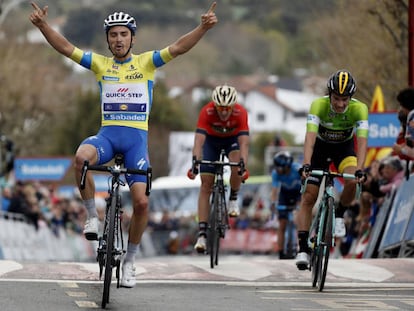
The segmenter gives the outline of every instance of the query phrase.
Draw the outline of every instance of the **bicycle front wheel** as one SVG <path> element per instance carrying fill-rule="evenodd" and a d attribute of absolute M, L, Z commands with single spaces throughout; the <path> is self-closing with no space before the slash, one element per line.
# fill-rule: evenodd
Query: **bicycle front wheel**
<path fill-rule="evenodd" d="M 105 308 L 106 304 L 109 303 L 110 286 L 112 281 L 112 267 L 113 269 L 112 261 L 114 245 L 115 220 L 117 197 L 117 195 L 113 195 L 111 199 L 111 205 L 109 210 L 108 227 L 108 231 L 106 235 L 106 256 L 105 265 L 104 286 L 102 300 L 102 308 Z"/>
<path fill-rule="evenodd" d="M 316 237 L 315 235 L 313 243 L 314 245 L 311 254 L 310 262 L 312 274 L 312 287 L 316 287 L 318 279 L 318 277 L 320 273 L 320 259 L 319 250 L 318 252 L 319 247 L 320 246 L 316 245 Z"/>
<path fill-rule="evenodd" d="M 318 283 L 318 290 L 321 291 L 323 290 L 326 278 L 329 259 L 330 251 L 332 245 L 333 225 L 333 220 L 334 198 L 330 196 L 327 200 L 327 213 L 325 213 L 324 229 L 322 232 L 322 237 L 323 237 L 321 245 L 319 257 L 320 257 L 320 269 L 321 267 Z"/>
<path fill-rule="evenodd" d="M 209 225 L 208 246 L 210 257 L 210 268 L 214 268 L 218 261 L 219 239 L 220 238 L 217 217 L 219 210 L 218 204 L 220 195 L 215 189 L 213 195 L 211 208 L 210 210 Z"/>
<path fill-rule="evenodd" d="M 321 222 L 321 217 L 324 217 L 323 209 L 324 207 L 319 205 L 318 210 L 316 217 L 316 225 L 315 229 L 310 233 L 313 235 L 311 239 L 312 246 L 312 250 L 310 258 L 310 263 L 312 275 L 312 287 L 316 287 L 320 273 L 321 268 L 320 265 L 320 254 L 319 250 L 320 246 L 318 236 L 320 230 L 320 226 L 323 226 L 323 222 Z"/>

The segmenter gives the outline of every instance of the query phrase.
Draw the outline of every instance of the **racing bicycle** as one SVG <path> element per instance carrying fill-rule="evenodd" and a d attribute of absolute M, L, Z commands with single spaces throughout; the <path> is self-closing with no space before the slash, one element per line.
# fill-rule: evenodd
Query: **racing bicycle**
<path fill-rule="evenodd" d="M 226 229 L 229 229 L 229 219 L 226 201 L 226 187 L 224 183 L 224 166 L 235 167 L 240 167 L 239 175 L 243 175 L 245 168 L 243 159 L 239 162 L 235 162 L 225 161 L 225 150 L 221 150 L 219 161 L 201 160 L 197 160 L 195 156 L 193 157 L 192 164 L 192 173 L 197 174 L 198 172 L 197 165 L 207 165 L 215 167 L 215 179 L 211 196 L 211 203 L 207 233 L 207 252 L 210 256 L 210 267 L 213 268 L 218 265 L 218 261 L 220 244 L 220 238 L 225 238 Z"/>
<path fill-rule="evenodd" d="M 108 196 L 106 199 L 106 208 L 102 236 L 98 237 L 97 260 L 99 267 L 99 276 L 100 280 L 104 271 L 104 285 L 101 305 L 104 309 L 109 301 L 110 287 L 112 280 L 113 268 L 116 268 L 117 289 L 120 287 L 120 266 L 122 257 L 125 252 L 122 227 L 121 228 L 122 214 L 123 212 L 120 191 L 120 187 L 126 185 L 121 176 L 127 174 L 137 174 L 147 176 L 146 187 L 146 195 L 150 195 L 152 172 L 151 166 L 146 170 L 133 169 L 124 167 L 124 158 L 122 154 L 116 154 L 114 158 L 114 163 L 112 166 L 100 165 L 89 165 L 89 161 L 85 161 L 83 166 L 80 184 L 81 189 L 85 189 L 85 183 L 87 171 L 98 171 L 110 173 L 112 175 L 108 179 Z"/>
<path fill-rule="evenodd" d="M 331 246 L 332 248 L 335 244 L 335 197 L 334 180 L 337 178 L 341 178 L 349 180 L 356 180 L 355 174 L 340 173 L 327 170 L 311 170 L 308 176 L 318 177 L 322 177 L 324 181 L 322 183 L 324 188 L 320 202 L 318 203 L 316 213 L 312 221 L 309 233 L 308 245 L 311 251 L 310 258 L 310 263 L 308 268 L 312 273 L 312 287 L 317 287 L 319 291 L 323 290 L 325 283 Z M 356 199 L 359 197 L 361 189 L 360 183 L 357 183 Z M 302 194 L 307 184 L 307 179 L 306 179 L 302 189 Z"/>

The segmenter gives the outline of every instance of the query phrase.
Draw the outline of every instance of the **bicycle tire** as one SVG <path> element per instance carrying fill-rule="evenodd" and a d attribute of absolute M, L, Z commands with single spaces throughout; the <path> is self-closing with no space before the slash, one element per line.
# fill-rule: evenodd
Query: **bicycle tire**
<path fill-rule="evenodd" d="M 117 195 L 116 189 L 112 195 L 110 208 L 109 213 L 109 220 L 106 244 L 106 254 L 105 267 L 104 282 L 104 286 L 102 300 L 102 308 L 105 308 L 107 303 L 109 303 L 110 290 L 110 286 L 112 281 L 112 270 L 113 266 L 112 259 L 114 244 L 115 220 L 116 213 Z"/>
<path fill-rule="evenodd" d="M 226 229 L 226 228 L 228 224 L 227 219 L 228 215 L 226 206 L 225 195 L 224 186 L 222 186 L 221 190 L 218 192 L 220 193 L 219 198 L 217 205 L 218 209 L 216 214 L 217 218 L 217 223 L 216 221 L 217 226 L 216 249 L 215 261 L 215 265 L 218 265 L 219 261 L 220 243 L 220 239 L 225 237 Z"/>
<path fill-rule="evenodd" d="M 332 244 L 332 234 L 333 220 L 334 198 L 329 196 L 327 199 L 327 213 L 325 213 L 324 230 L 322 233 L 323 239 L 323 247 L 320 251 L 320 267 L 321 269 L 318 282 L 318 291 L 322 291 L 324 287 L 326 278 L 329 259 L 330 251 Z"/>
<path fill-rule="evenodd" d="M 218 259 L 218 245 L 217 245 L 219 237 L 218 227 L 217 220 L 217 215 L 219 207 L 218 206 L 219 194 L 216 188 L 215 188 L 213 192 L 212 203 L 210 211 L 209 228 L 210 228 L 209 232 L 208 243 L 209 244 L 210 266 L 213 269 Z"/>
<path fill-rule="evenodd" d="M 321 224 L 323 227 L 323 222 L 321 222 L 321 217 L 324 217 L 324 206 L 322 205 L 318 207 L 316 225 L 315 231 L 311 234 L 315 234 L 312 238 L 312 243 L 313 245 L 311 255 L 311 260 L 312 282 L 312 287 L 316 287 L 318 281 L 321 268 L 320 261 L 320 241 L 318 240 L 318 236 Z M 323 204 L 322 201 L 321 204 Z"/>

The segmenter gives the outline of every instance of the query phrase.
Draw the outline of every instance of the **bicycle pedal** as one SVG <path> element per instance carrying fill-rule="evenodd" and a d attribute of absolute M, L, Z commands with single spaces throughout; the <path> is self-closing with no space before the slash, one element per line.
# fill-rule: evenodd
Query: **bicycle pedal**
<path fill-rule="evenodd" d="M 297 268 L 302 271 L 305 270 L 309 269 L 308 268 L 308 265 L 304 264 L 297 264 Z"/>
<path fill-rule="evenodd" d="M 98 241 L 98 235 L 95 233 L 86 233 L 84 234 L 86 239 L 90 241 Z"/>

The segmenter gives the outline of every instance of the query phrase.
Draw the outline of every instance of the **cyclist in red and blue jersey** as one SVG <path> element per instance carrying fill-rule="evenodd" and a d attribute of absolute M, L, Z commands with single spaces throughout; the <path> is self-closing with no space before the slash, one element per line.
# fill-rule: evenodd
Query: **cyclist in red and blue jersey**
<path fill-rule="evenodd" d="M 328 96 L 321 97 L 312 102 L 307 119 L 307 127 L 304 146 L 304 154 L 303 165 L 299 172 L 303 179 L 308 178 L 308 183 L 305 191 L 302 195 L 300 207 L 297 219 L 298 230 L 299 252 L 296 259 L 297 269 L 306 270 L 309 264 L 309 251 L 308 244 L 309 230 L 312 218 L 312 209 L 317 199 L 321 178 L 309 176 L 310 169 L 328 169 L 332 162 L 340 173 L 355 174 L 357 181 L 346 180 L 336 209 L 335 236 L 342 237 L 346 234 L 343 215 L 354 199 L 356 190 L 356 181 L 362 182 L 366 179 L 364 168 L 367 148 L 368 128 L 368 108 L 366 104 L 352 97 L 356 90 L 356 83 L 350 72 L 346 70 L 338 70 L 327 81 Z M 355 135 L 357 144 L 356 149 L 354 141 Z"/>
<path fill-rule="evenodd" d="M 170 45 L 160 50 L 151 51 L 136 55 L 132 53 L 132 48 L 136 41 L 135 35 L 137 27 L 135 19 L 127 13 L 121 12 L 116 12 L 108 16 L 104 22 L 104 28 L 109 49 L 113 56 L 108 57 L 92 52 L 84 51 L 76 47 L 60 34 L 47 24 L 48 7 L 41 8 L 32 1 L 33 10 L 29 18 L 34 25 L 40 30 L 51 46 L 60 53 L 92 71 L 95 75 L 99 86 L 101 98 L 101 128 L 97 134 L 85 139 L 76 151 L 75 160 L 76 181 L 79 187 L 81 172 L 84 161 L 88 160 L 90 164 L 103 164 L 111 160 L 116 153 L 123 153 L 126 167 L 145 170 L 150 165 L 147 147 L 148 121 L 152 103 L 154 78 L 157 69 L 178 56 L 187 52 L 197 44 L 207 31 L 216 25 L 217 21 L 214 11 L 217 2 L 213 3 L 208 12 L 202 15 L 200 24 L 194 29 Z M 146 186 L 146 177 L 139 175 L 126 175 L 133 203 L 133 211 L 129 230 L 127 252 L 124 258 L 122 268 L 121 287 L 132 287 L 136 285 L 134 262 L 142 235 L 147 225 L 148 217 L 148 199 L 145 194 Z M 84 190 L 79 189 L 89 216 L 84 229 L 85 237 L 89 240 L 96 240 L 98 232 L 98 219 L 94 200 L 95 194 L 95 187 L 91 174 L 87 174 L 86 186 Z"/>
<path fill-rule="evenodd" d="M 248 115 L 246 109 L 241 105 L 237 103 L 237 93 L 234 87 L 224 85 L 216 87 L 212 94 L 212 101 L 205 105 L 200 111 L 195 135 L 193 150 L 193 155 L 198 159 L 214 161 L 218 160 L 222 149 L 224 149 L 228 158 L 232 162 L 239 162 L 243 160 L 246 167 L 247 163 L 249 148 L 249 136 Z M 200 165 L 201 185 L 198 201 L 199 234 L 195 246 L 196 252 L 203 253 L 206 251 L 206 235 L 210 205 L 209 200 L 212 190 L 215 177 L 214 167 L 206 165 Z M 243 176 L 239 176 L 239 169 L 232 166 L 230 178 L 229 217 L 237 217 L 239 214 L 239 207 L 237 201 L 237 196 L 242 180 L 247 179 L 248 173 L 247 168 Z M 194 180 L 195 176 L 190 168 L 188 172 L 188 177 Z"/>

